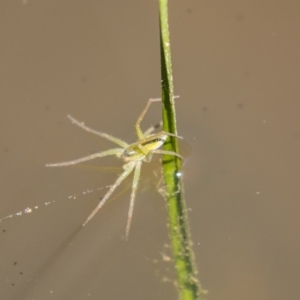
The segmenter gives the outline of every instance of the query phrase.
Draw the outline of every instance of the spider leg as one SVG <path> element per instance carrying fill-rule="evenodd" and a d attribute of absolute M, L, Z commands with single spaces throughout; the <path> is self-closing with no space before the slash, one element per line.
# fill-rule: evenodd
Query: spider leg
<path fill-rule="evenodd" d="M 77 159 L 71 161 L 58 163 L 50 164 L 46 164 L 46 167 L 56 167 L 73 165 L 78 164 L 85 161 L 91 160 L 97 158 L 111 155 L 115 155 L 119 157 L 124 151 L 124 149 L 122 148 L 114 148 L 116 149 L 112 149 L 105 151 L 97 153 L 84 157 Z"/>
<path fill-rule="evenodd" d="M 161 101 L 161 98 L 157 98 L 155 99 L 149 99 L 147 103 L 145 108 L 139 117 L 136 123 L 136 129 L 139 139 L 141 139 L 139 136 L 139 131 L 141 131 L 140 126 L 140 124 L 144 117 L 152 102 L 156 102 Z M 161 128 L 163 124 L 162 121 L 157 124 L 149 128 L 143 133 L 142 133 L 141 137 L 144 137 L 152 133 L 155 129 L 160 128 Z M 179 96 L 174 96 L 174 99 L 179 98 Z M 179 137 L 177 136 L 175 135 L 175 137 Z M 170 135 L 172 135 L 171 133 Z M 180 136 L 179 138 L 181 138 Z"/>
<path fill-rule="evenodd" d="M 154 130 L 162 127 L 162 121 L 158 123 L 159 124 L 154 125 L 149 128 L 143 133 L 145 137 L 146 136 L 147 136 L 153 132 Z"/>
<path fill-rule="evenodd" d="M 97 206 L 88 217 L 84 223 L 83 224 L 84 227 L 94 216 L 98 211 L 103 206 L 110 196 L 114 191 L 121 183 L 132 171 L 136 165 L 136 163 L 134 162 L 129 162 L 128 164 L 124 165 L 124 171 L 118 178 L 114 184 L 115 185 L 112 185 L 104 197 L 99 203 Z"/>
<path fill-rule="evenodd" d="M 176 134 L 175 134 L 168 132 L 163 131 L 160 133 L 163 133 L 169 136 L 175 137 L 181 139 L 183 139 L 183 137 Z"/>
<path fill-rule="evenodd" d="M 141 167 L 142 161 L 137 161 L 136 163 L 133 181 L 132 188 L 132 190 L 130 200 L 130 204 L 128 214 L 128 216 L 126 228 L 126 241 L 128 240 L 129 232 L 131 224 L 133 213 L 133 211 L 135 199 L 137 188 L 140 176 Z"/>
<path fill-rule="evenodd" d="M 147 102 L 146 106 L 137 120 L 136 124 L 135 125 L 137 136 L 139 140 L 143 139 L 144 137 L 144 135 L 140 127 L 140 124 L 144 117 L 147 111 L 152 103 L 155 102 L 161 101 L 161 99 L 159 98 L 155 99 L 149 99 Z"/>
<path fill-rule="evenodd" d="M 118 145 L 124 148 L 128 147 L 128 145 L 126 142 L 111 135 L 97 131 L 85 125 L 84 124 L 84 123 L 77 120 L 73 117 L 71 115 L 67 115 L 67 116 L 72 122 L 74 124 L 78 126 L 84 130 L 88 132 L 90 132 L 99 136 L 105 138 Z"/>
<path fill-rule="evenodd" d="M 176 156 L 182 159 L 184 158 L 179 154 L 176 153 L 172 151 L 169 151 L 157 149 L 158 150 L 154 150 L 151 152 L 159 154 L 163 154 L 167 155 Z"/>

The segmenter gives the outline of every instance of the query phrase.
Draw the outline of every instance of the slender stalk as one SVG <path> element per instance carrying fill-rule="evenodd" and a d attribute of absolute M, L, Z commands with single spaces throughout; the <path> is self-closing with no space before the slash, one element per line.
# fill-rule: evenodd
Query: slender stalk
<path fill-rule="evenodd" d="M 195 264 L 189 227 L 186 212 L 186 206 L 184 198 L 184 193 L 181 175 L 181 160 L 175 156 L 164 155 L 163 160 L 163 167 L 165 186 L 165 195 L 169 217 L 169 229 L 173 252 L 175 267 L 177 275 L 179 295 L 181 300 L 197 300 L 201 299 L 201 291 L 197 276 L 197 272 Z M 174 91 L 172 70 L 168 18 L 168 13 L 167 0 L 159 0 L 160 10 L 160 39 L 161 61 L 161 79 L 163 115 L 163 125 L 164 131 L 177 134 L 176 123 L 176 118 L 174 100 Z M 164 150 L 169 151 L 174 151 L 178 154 L 178 144 L 176 138 L 170 136 L 170 142 L 164 144 Z"/>

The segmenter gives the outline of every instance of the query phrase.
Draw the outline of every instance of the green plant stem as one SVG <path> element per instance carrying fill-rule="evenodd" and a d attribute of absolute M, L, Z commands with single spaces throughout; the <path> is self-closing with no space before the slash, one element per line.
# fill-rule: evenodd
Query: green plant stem
<path fill-rule="evenodd" d="M 175 267 L 177 275 L 179 295 L 181 300 L 197 300 L 201 299 L 200 286 L 197 277 L 197 271 L 195 265 L 191 239 L 186 212 L 186 208 L 181 174 L 181 161 L 177 156 L 164 155 L 163 160 L 163 167 L 165 186 L 165 195 L 169 217 L 169 229 L 173 252 Z M 172 70 L 169 33 L 167 0 L 159 0 L 160 10 L 160 38 L 161 60 L 161 79 L 163 115 L 163 125 L 164 131 L 177 134 L 176 123 L 176 118 L 174 100 L 174 91 Z M 176 137 L 170 137 L 170 142 L 164 144 L 164 150 L 173 151 L 178 153 L 178 143 Z"/>

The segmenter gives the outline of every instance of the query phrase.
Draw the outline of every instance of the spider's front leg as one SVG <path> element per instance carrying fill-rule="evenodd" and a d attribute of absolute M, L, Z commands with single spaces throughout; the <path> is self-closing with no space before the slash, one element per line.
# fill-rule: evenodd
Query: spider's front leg
<path fill-rule="evenodd" d="M 81 163 L 87 161 L 97 158 L 111 155 L 115 155 L 118 157 L 120 157 L 124 151 L 124 149 L 120 148 L 114 148 L 116 149 L 112 149 L 105 151 L 97 153 L 84 157 L 70 161 L 58 163 L 48 164 L 46 164 L 46 167 L 57 167 L 73 165 Z"/>
<path fill-rule="evenodd" d="M 71 115 L 67 115 L 67 116 L 72 122 L 72 123 L 76 125 L 82 129 L 86 131 L 97 135 L 108 140 L 109 140 L 114 143 L 117 144 L 123 148 L 129 147 L 128 146 L 128 144 L 124 141 L 109 134 L 104 133 L 93 129 L 85 125 L 84 123 L 77 120 L 73 117 Z"/>

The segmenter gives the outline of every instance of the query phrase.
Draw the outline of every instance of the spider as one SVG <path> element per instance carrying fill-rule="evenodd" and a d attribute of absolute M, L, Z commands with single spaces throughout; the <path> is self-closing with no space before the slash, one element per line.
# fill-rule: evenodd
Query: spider
<path fill-rule="evenodd" d="M 74 160 L 65 162 L 50 164 L 46 164 L 46 167 L 57 167 L 73 165 L 77 164 L 97 158 L 111 155 L 115 155 L 119 158 L 122 158 L 125 163 L 123 166 L 123 171 L 116 181 L 109 189 L 103 198 L 92 212 L 87 218 L 83 225 L 84 226 L 90 221 L 106 202 L 114 191 L 129 174 L 134 170 L 131 195 L 126 228 L 126 240 L 128 240 L 129 233 L 133 212 L 135 198 L 140 175 L 142 162 L 150 162 L 153 154 L 163 154 L 175 156 L 182 158 L 182 156 L 172 151 L 160 150 L 159 149 L 166 141 L 169 136 L 172 136 L 177 138 L 181 138 L 180 136 L 170 133 L 162 131 L 157 133 L 151 133 L 155 130 L 156 126 L 153 126 L 144 132 L 140 129 L 140 124 L 150 106 L 154 102 L 162 101 L 160 99 L 148 99 L 146 106 L 136 121 L 135 128 L 138 140 L 135 143 L 129 144 L 122 140 L 111 135 L 97 131 L 88 127 L 71 116 L 67 116 L 72 122 L 74 124 L 86 131 L 97 135 L 104 138 L 116 144 L 120 147 L 107 150 Z"/>

